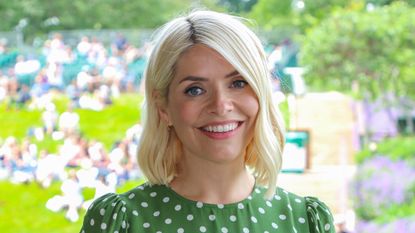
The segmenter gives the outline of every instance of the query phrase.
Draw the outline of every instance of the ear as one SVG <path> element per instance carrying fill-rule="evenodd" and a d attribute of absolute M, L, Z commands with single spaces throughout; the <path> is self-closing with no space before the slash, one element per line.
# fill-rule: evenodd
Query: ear
<path fill-rule="evenodd" d="M 164 106 L 157 105 L 158 113 L 160 117 L 161 120 L 165 122 L 167 126 L 171 126 L 172 124 L 170 118 L 170 116 L 167 110 Z"/>
<path fill-rule="evenodd" d="M 163 101 L 159 92 L 158 91 L 154 91 L 156 92 L 153 92 L 153 97 L 155 100 L 156 105 L 159 116 L 161 120 L 161 121 L 165 122 L 165 124 L 169 126 L 172 125 L 170 115 L 167 109 L 167 107 L 165 101 Z"/>

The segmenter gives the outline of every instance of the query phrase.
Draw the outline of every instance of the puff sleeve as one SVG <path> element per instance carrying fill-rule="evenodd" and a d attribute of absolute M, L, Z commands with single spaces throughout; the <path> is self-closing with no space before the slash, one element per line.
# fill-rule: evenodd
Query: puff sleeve
<path fill-rule="evenodd" d="M 310 232 L 311 233 L 336 233 L 336 231 L 333 222 L 333 217 L 328 207 L 322 202 L 316 198 L 312 197 L 305 197 L 307 214 Z"/>
<path fill-rule="evenodd" d="M 79 231 L 82 233 L 94 233 L 111 232 L 126 233 L 129 227 L 126 208 L 126 202 L 121 199 L 120 195 L 112 193 L 103 196 L 94 201 L 88 209 L 83 222 L 82 229 Z"/>

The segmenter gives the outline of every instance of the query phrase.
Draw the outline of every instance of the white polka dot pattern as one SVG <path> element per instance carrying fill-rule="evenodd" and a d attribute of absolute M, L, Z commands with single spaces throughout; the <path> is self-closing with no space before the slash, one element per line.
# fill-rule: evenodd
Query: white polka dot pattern
<path fill-rule="evenodd" d="M 302 198 L 278 188 L 275 195 L 270 199 L 264 199 L 265 189 L 256 187 L 248 197 L 242 201 L 230 204 L 209 204 L 198 201 L 188 200 L 162 185 L 154 185 L 152 186 L 141 186 L 121 195 L 114 194 L 106 195 L 90 205 L 80 233 L 94 233 L 103 232 L 116 233 L 128 231 L 137 232 L 143 229 L 147 231 L 162 233 L 171 232 L 183 233 L 208 232 L 229 233 L 233 232 L 252 233 L 267 233 L 279 231 L 298 233 L 306 232 L 310 228 L 314 228 L 316 232 L 335 233 L 330 212 L 325 204 L 312 197 Z"/>

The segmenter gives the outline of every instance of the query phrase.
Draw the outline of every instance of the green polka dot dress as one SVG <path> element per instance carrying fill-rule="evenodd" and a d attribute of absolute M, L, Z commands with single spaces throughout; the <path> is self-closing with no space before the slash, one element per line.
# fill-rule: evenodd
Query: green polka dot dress
<path fill-rule="evenodd" d="M 289 233 L 326 232 L 335 233 L 332 216 L 327 206 L 315 198 L 309 197 L 301 197 L 278 188 L 272 199 L 268 200 L 263 197 L 265 189 L 257 186 L 248 198 L 240 202 L 229 204 L 207 204 L 186 199 L 165 185 L 155 185 L 151 186 L 144 184 L 123 194 L 107 194 L 96 200 L 90 207 L 85 216 L 81 233 L 96 233 L 100 232 L 119 233 L 133 232 L 138 233 L 142 232 L 149 233 L 202 233 L 206 232 L 213 233 L 269 233 L 274 232 Z"/>

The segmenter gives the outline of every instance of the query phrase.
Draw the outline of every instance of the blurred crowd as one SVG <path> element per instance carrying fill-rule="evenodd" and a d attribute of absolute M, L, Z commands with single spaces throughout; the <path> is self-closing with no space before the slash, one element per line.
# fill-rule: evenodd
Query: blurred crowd
<path fill-rule="evenodd" d="M 66 93 L 77 107 L 95 110 L 100 110 L 111 103 L 111 98 L 119 96 L 122 91 L 135 91 L 139 87 L 146 60 L 150 47 L 148 43 L 139 48 L 132 45 L 120 34 L 110 45 L 106 46 L 96 38 L 82 37 L 75 47 L 65 44 L 61 34 L 55 34 L 50 40 L 46 40 L 39 54 L 20 54 L 14 51 L 9 51 L 5 43 L 0 43 L 0 101 L 8 101 L 9 106 L 22 106 L 30 101 L 30 108 L 43 108 L 47 105 L 50 91 L 54 90 Z"/>
<path fill-rule="evenodd" d="M 38 150 L 38 146 L 32 142 L 32 138 L 37 136 L 29 136 L 20 142 L 15 137 L 8 137 L 0 147 L 0 179 L 8 179 L 14 183 L 23 183 L 36 182 L 44 188 L 48 188 L 54 181 L 62 182 L 61 190 L 62 194 L 51 198 L 45 206 L 52 211 L 59 211 L 64 208 L 68 209 L 66 217 L 73 222 L 78 220 L 78 211 L 81 207 L 87 208 L 94 199 L 108 192 L 115 192 L 115 188 L 127 180 L 141 177 L 140 170 L 137 165 L 136 153 L 142 129 L 140 124 L 134 125 L 127 130 L 124 138 L 114 144 L 110 150 L 106 150 L 102 142 L 95 140 L 88 140 L 82 137 L 79 131 L 79 114 L 69 110 L 59 115 L 59 126 L 50 132 L 53 137 L 60 139 L 62 143 L 56 153 L 52 153 L 46 150 Z M 82 194 L 82 188 L 95 188 L 95 197 L 91 200 L 84 200 Z M 47 128 L 43 126 L 43 133 L 48 134 Z"/>
<path fill-rule="evenodd" d="M 113 144 L 108 151 L 102 142 L 95 140 L 89 140 L 83 137 L 79 127 L 80 115 L 73 110 L 77 108 L 101 111 L 123 92 L 138 91 L 148 49 L 148 45 L 138 48 L 131 45 L 121 34 L 107 47 L 96 38 L 82 37 L 74 49 L 65 43 L 60 33 L 45 42 L 40 55 L 27 55 L 10 53 L 4 43 L 0 45 L 0 103 L 5 101 L 8 109 L 36 109 L 42 111 L 41 117 L 42 125 L 34 126 L 29 129 L 25 138 L 21 140 L 11 136 L 0 142 L 0 179 L 7 179 L 14 183 L 23 183 L 36 182 L 44 188 L 48 188 L 54 181 L 61 181 L 61 194 L 54 196 L 46 203 L 46 207 L 53 211 L 66 210 L 66 217 L 71 221 L 77 221 L 79 217 L 78 212 L 80 208 L 88 208 L 92 201 L 105 193 L 114 192 L 116 187 L 129 179 L 135 179 L 141 176 L 137 163 L 136 152 L 142 128 L 139 123 L 130 127 L 123 138 Z M 41 142 L 47 137 L 62 143 L 55 152 L 39 149 L 34 141 Z M 60 114 L 52 100 L 57 92 L 69 97 L 70 101 L 66 110 Z M 84 200 L 82 192 L 85 187 L 95 189 L 95 194 L 92 200 Z"/>

